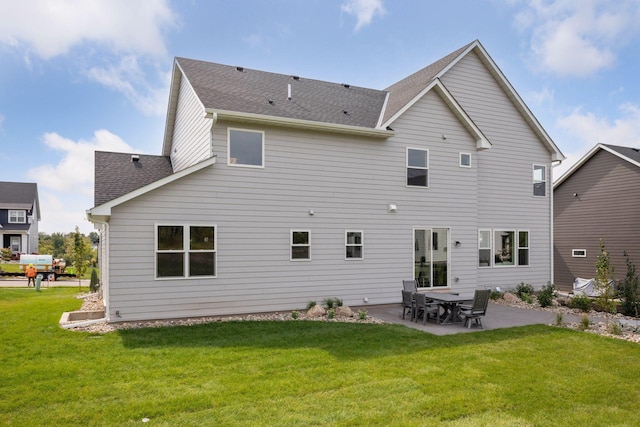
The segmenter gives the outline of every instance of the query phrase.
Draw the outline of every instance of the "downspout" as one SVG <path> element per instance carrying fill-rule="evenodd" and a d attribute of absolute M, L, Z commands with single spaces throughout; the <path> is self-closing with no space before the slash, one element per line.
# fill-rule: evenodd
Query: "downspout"
<path fill-rule="evenodd" d="M 108 269 L 109 261 L 109 223 L 106 221 L 102 221 L 95 218 L 91 215 L 90 211 L 87 211 L 87 219 L 91 222 L 103 226 L 103 232 L 99 244 L 102 249 L 99 253 L 101 282 L 100 286 L 103 294 L 103 301 L 105 305 L 105 318 L 108 323 L 110 319 L 109 310 L 109 267 Z"/>
<path fill-rule="evenodd" d="M 551 275 L 550 279 L 550 283 L 554 284 L 554 276 L 555 272 L 554 263 L 554 202 L 553 179 L 553 169 L 554 165 L 552 160 L 550 171 L 550 222 L 550 271 Z M 562 162 L 559 160 L 558 165 Z"/>
<path fill-rule="evenodd" d="M 210 157 L 214 157 L 214 151 L 213 146 L 214 148 L 214 142 L 213 131 L 218 119 L 218 115 L 215 111 L 212 114 L 212 121 L 210 129 Z"/>

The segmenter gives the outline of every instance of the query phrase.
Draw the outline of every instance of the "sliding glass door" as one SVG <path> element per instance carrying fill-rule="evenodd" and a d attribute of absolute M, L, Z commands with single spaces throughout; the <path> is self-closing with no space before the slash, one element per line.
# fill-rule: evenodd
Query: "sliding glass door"
<path fill-rule="evenodd" d="M 449 264 L 448 249 L 450 242 L 450 230 L 447 228 L 414 228 L 414 277 L 418 283 L 418 287 L 424 287 L 428 288 L 449 286 Z"/>

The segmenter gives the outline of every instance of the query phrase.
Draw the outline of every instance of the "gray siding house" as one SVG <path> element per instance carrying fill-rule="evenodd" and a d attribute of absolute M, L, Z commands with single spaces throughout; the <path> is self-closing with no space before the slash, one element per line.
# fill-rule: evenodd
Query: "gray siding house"
<path fill-rule="evenodd" d="M 403 279 L 416 278 L 422 287 L 469 294 L 486 285 L 512 287 L 523 280 L 539 288 L 553 278 L 551 164 L 565 159 L 478 40 L 474 41 L 382 91 L 182 58 L 175 59 L 162 154 L 157 156 L 96 153 L 95 205 L 87 216 L 101 231 L 101 274 L 108 319 L 113 322 L 134 320 L 262 312 L 305 308 L 308 301 L 338 296 L 348 305 L 400 303 Z"/>
<path fill-rule="evenodd" d="M 636 265 L 640 264 L 640 150 L 633 148 L 602 144 L 598 144 L 560 178 L 554 184 L 554 223 L 555 273 L 554 282 L 557 288 L 566 291 L 571 291 L 575 277 L 590 279 L 595 277 L 597 259 L 600 252 L 600 239 L 603 239 L 606 249 L 609 253 L 611 263 L 615 269 L 615 279 L 624 280 L 627 271 L 626 260 L 623 254 L 627 251 L 630 258 Z"/>
<path fill-rule="evenodd" d="M 40 212 L 37 183 L 7 182 L 0 182 L 0 248 L 11 248 L 13 258 L 18 258 L 20 254 L 38 253 L 38 222 L 40 218 Z"/>

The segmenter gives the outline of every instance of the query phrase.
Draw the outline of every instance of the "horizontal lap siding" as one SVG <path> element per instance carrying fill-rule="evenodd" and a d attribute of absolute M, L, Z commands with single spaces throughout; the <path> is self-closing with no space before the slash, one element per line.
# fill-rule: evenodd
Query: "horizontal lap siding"
<path fill-rule="evenodd" d="M 476 54 L 469 54 L 443 76 L 442 81 L 492 144 L 492 148 L 478 154 L 478 227 L 491 229 L 528 230 L 530 234 L 530 267 L 479 268 L 478 273 L 479 285 L 499 285 L 503 287 L 515 287 L 517 283 L 524 281 L 539 287 L 551 280 L 551 220 L 550 216 L 552 189 L 550 176 L 551 164 L 551 154 L 536 135 Z M 547 165 L 547 197 L 533 197 L 532 192 L 532 164 Z"/>
<path fill-rule="evenodd" d="M 171 159 L 174 172 L 177 172 L 210 157 L 210 141 L 209 132 L 211 120 L 204 118 L 204 109 L 186 78 L 181 79 L 180 91 L 173 133 L 173 150 L 171 154 Z"/>
<path fill-rule="evenodd" d="M 308 301 L 336 297 L 351 305 L 361 305 L 365 296 L 371 304 L 400 302 L 401 280 L 413 276 L 413 226 L 451 227 L 451 242 L 462 241 L 459 248 L 450 248 L 452 277 L 459 277 L 459 282 L 451 284 L 459 291 L 471 293 L 476 286 L 476 211 L 477 153 L 474 140 L 436 94 L 430 93 L 393 125 L 398 135 L 388 140 L 370 139 L 318 133 L 306 133 L 279 128 L 253 128 L 265 131 L 265 169 L 231 168 L 223 161 L 114 208 L 111 223 L 111 312 L 119 311 L 122 320 L 228 314 L 304 308 Z M 154 224 L 163 222 L 208 223 L 217 225 L 217 279 L 154 280 Z M 430 149 L 430 188 L 406 188 L 406 146 Z M 311 261 L 290 261 L 290 229 L 311 230 Z M 364 260 L 344 260 L 344 233 L 347 228 L 364 232 Z M 226 160 L 226 124 L 219 122 L 214 131 L 214 153 Z M 472 153 L 473 168 L 458 168 L 459 151 Z M 387 213 L 388 202 L 398 204 L 398 213 Z"/>
<path fill-rule="evenodd" d="M 599 241 L 603 239 L 612 264 L 615 268 L 614 277 L 619 280 L 624 280 L 627 268 L 623 254 L 626 250 L 635 264 L 640 266 L 640 185 L 640 168 L 601 149 L 569 177 L 554 191 L 554 204 L 555 282 L 559 289 L 571 290 L 574 277 L 593 278 L 596 272 L 595 265 L 600 252 Z M 572 257 L 572 249 L 587 249 L 587 258 Z"/>

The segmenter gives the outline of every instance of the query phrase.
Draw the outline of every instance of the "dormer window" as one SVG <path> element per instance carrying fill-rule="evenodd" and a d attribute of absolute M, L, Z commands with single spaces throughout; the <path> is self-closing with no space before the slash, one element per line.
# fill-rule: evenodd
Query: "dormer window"
<path fill-rule="evenodd" d="M 26 211 L 24 210 L 9 210 L 8 221 L 10 223 L 18 224 L 22 224 L 26 223 Z"/>

